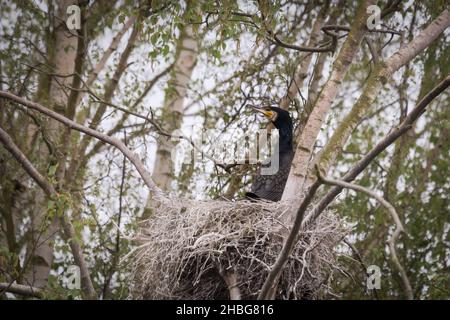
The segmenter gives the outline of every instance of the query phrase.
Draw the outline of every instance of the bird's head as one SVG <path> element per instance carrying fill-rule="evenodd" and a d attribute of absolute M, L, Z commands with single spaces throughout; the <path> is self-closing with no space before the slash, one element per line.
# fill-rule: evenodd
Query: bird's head
<path fill-rule="evenodd" d="M 260 113 L 264 115 L 267 119 L 271 121 L 277 129 L 280 129 L 288 127 L 292 130 L 292 120 L 290 116 L 289 112 L 278 107 L 267 106 L 261 107 L 257 107 L 252 105 L 248 105 L 252 110 Z"/>

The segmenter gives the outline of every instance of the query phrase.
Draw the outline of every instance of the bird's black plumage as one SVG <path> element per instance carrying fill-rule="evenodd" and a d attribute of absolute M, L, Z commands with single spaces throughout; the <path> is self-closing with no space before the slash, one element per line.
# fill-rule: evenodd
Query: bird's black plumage
<path fill-rule="evenodd" d="M 265 111 L 256 110 L 261 112 L 268 116 L 274 125 L 278 130 L 279 134 L 279 142 L 275 149 L 274 155 L 278 155 L 279 163 L 279 168 L 277 172 L 271 175 L 261 175 L 261 168 L 258 168 L 252 184 L 251 192 L 246 193 L 247 197 L 264 199 L 274 201 L 278 201 L 281 199 L 289 173 L 294 153 L 293 148 L 293 124 L 289 112 L 277 107 L 269 107 L 260 109 Z M 270 167 L 272 159 L 269 163 L 261 165 L 264 167 Z"/>

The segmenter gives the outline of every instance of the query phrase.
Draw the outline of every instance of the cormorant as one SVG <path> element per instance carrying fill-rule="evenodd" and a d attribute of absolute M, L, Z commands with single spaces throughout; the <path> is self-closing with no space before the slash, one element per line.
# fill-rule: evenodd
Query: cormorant
<path fill-rule="evenodd" d="M 269 119 L 278 130 L 279 134 L 279 142 L 275 150 L 278 150 L 279 162 L 279 168 L 277 172 L 272 175 L 261 175 L 260 171 L 261 168 L 258 169 L 251 188 L 251 192 L 246 193 L 247 197 L 255 199 L 265 199 L 273 201 L 278 201 L 281 199 L 289 173 L 294 153 L 293 146 L 293 124 L 289 112 L 277 107 L 263 107 L 261 108 L 250 106 L 253 110 L 261 113 Z M 262 167 L 270 167 L 270 162 L 267 164 L 263 164 Z"/>

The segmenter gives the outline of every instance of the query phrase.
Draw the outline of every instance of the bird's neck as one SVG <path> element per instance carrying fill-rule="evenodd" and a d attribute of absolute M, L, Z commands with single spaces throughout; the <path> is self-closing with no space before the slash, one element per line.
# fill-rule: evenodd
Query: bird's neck
<path fill-rule="evenodd" d="M 279 148 L 280 152 L 285 151 L 292 151 L 293 149 L 292 128 L 287 127 L 289 128 L 284 128 L 278 129 L 279 135 Z"/>

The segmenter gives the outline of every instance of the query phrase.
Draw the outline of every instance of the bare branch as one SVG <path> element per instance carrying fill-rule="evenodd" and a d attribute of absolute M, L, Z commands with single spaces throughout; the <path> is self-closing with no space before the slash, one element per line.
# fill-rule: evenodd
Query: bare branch
<path fill-rule="evenodd" d="M 132 163 L 138 171 L 143 180 L 154 196 L 160 198 L 164 197 L 162 190 L 155 185 L 148 170 L 145 167 L 137 155 L 132 152 L 123 142 L 116 138 L 108 136 L 105 134 L 90 128 L 84 126 L 63 116 L 62 115 L 47 108 L 39 104 L 17 96 L 8 92 L 0 91 L 0 97 L 16 102 L 28 108 L 30 108 L 46 115 L 62 123 L 70 128 L 86 134 L 118 148 Z"/>
<path fill-rule="evenodd" d="M 398 258 L 396 250 L 396 242 L 401 232 L 404 232 L 404 228 L 396 211 L 394 207 L 386 200 L 375 192 L 365 187 L 341 180 L 323 177 L 320 172 L 320 168 L 316 164 L 316 171 L 318 178 L 322 183 L 330 185 L 339 186 L 343 188 L 348 188 L 360 192 L 364 193 L 377 200 L 380 204 L 386 208 L 397 226 L 394 232 L 387 241 L 392 260 L 399 272 L 401 277 L 407 299 L 413 300 L 413 291 L 408 277 L 405 270 L 401 264 Z"/>
<path fill-rule="evenodd" d="M 329 32 L 333 30 L 336 31 L 345 31 L 349 32 L 351 29 L 351 28 L 347 26 L 335 25 L 329 25 L 322 27 L 322 29 L 325 32 Z M 383 33 L 396 35 L 401 36 L 402 34 L 403 33 L 392 29 L 367 29 L 367 32 L 374 33 Z"/>
<path fill-rule="evenodd" d="M 450 73 L 446 78 L 430 91 L 417 105 L 408 115 L 402 123 L 398 127 L 393 130 L 371 150 L 351 169 L 344 176 L 341 180 L 348 182 L 353 181 L 371 162 L 375 158 L 388 147 L 411 128 L 413 123 L 425 112 L 427 106 L 440 94 L 450 86 Z M 308 223 L 315 220 L 334 199 L 342 190 L 342 187 L 336 186 L 327 193 L 320 201 L 306 218 L 304 223 Z"/>
<path fill-rule="evenodd" d="M 3 292 L 8 292 L 25 296 L 33 297 L 38 298 L 42 298 L 42 289 L 30 286 L 18 284 L 10 283 L 0 283 L 0 293 Z"/>
<path fill-rule="evenodd" d="M 296 243 L 297 236 L 300 230 L 305 212 L 309 205 L 312 201 L 317 190 L 321 184 L 318 180 L 308 189 L 305 197 L 297 211 L 293 225 L 283 245 L 282 249 L 270 271 L 258 296 L 258 300 L 262 300 L 271 299 L 274 295 L 279 278 L 283 269 L 286 264 L 290 254 Z"/>
<path fill-rule="evenodd" d="M 273 34 L 269 32 L 269 37 L 267 37 L 268 40 L 282 47 L 289 49 L 291 49 L 302 52 L 332 52 L 335 50 L 337 38 L 336 36 L 333 37 L 331 42 L 329 45 L 325 46 L 314 47 L 302 46 L 287 43 L 282 40 L 275 34 Z"/>
<path fill-rule="evenodd" d="M 123 27 L 116 35 L 112 40 L 111 44 L 105 52 L 100 60 L 95 66 L 91 72 L 86 82 L 86 86 L 89 87 L 92 85 L 97 78 L 99 74 L 104 68 L 109 58 L 115 50 L 117 50 L 119 44 L 121 40 L 124 35 L 133 25 L 137 17 L 133 16 L 125 23 Z M 80 94 L 77 98 L 76 104 L 77 106 L 83 97 L 83 94 Z"/>
<path fill-rule="evenodd" d="M 351 28 L 346 26 L 334 25 L 328 25 L 321 28 L 322 31 L 327 35 L 331 37 L 331 40 L 327 41 L 328 45 L 324 45 L 316 47 L 306 46 L 301 46 L 287 43 L 281 40 L 278 35 L 274 34 L 270 31 L 268 31 L 268 40 L 282 47 L 302 52 L 334 52 L 336 48 L 337 43 L 337 39 L 340 38 L 338 31 L 343 31 L 350 32 Z M 395 35 L 402 35 L 402 33 L 398 31 L 389 29 L 374 29 L 370 30 L 367 30 L 367 32 L 378 33 L 385 33 Z"/>
<path fill-rule="evenodd" d="M 364 39 L 367 45 L 372 56 L 373 63 L 376 64 L 379 62 L 379 56 L 374 45 L 372 41 L 369 37 L 365 36 Z"/>
<path fill-rule="evenodd" d="M 423 30 L 407 45 L 403 47 L 392 55 L 385 61 L 380 63 L 376 66 L 374 71 L 366 82 L 364 89 L 357 101 L 349 112 L 343 119 L 337 127 L 319 154 L 315 157 L 314 162 L 319 164 L 321 168 L 327 172 L 334 163 L 341 152 L 344 145 L 356 128 L 363 116 L 366 115 L 372 104 L 378 96 L 385 83 L 392 77 L 393 73 L 406 64 L 428 47 L 433 41 L 439 37 L 450 24 L 450 10 L 444 10 L 440 15 Z M 308 183 L 311 183 L 316 177 L 308 171 L 307 176 Z"/>
<path fill-rule="evenodd" d="M 128 116 L 132 114 L 130 110 L 134 110 L 143 100 L 148 93 L 160 79 L 168 73 L 173 68 L 173 64 L 171 64 L 158 74 L 152 79 L 147 83 L 142 93 L 131 106 L 127 112 L 122 115 L 121 119 L 117 122 L 115 126 L 106 133 L 109 137 L 116 133 L 121 129 L 122 129 L 125 122 L 128 118 Z M 90 158 L 97 154 L 104 145 L 101 141 L 97 141 L 91 149 L 84 156 L 79 154 L 79 158 L 74 158 L 71 162 L 68 169 L 69 174 L 67 178 L 70 182 L 77 171 L 77 168 L 84 167 Z M 95 101 L 100 103 L 100 98 L 92 92 L 92 90 L 85 84 L 85 89 L 91 96 L 95 98 Z"/>
<path fill-rule="evenodd" d="M 335 197 L 342 191 L 342 187 L 337 186 L 327 193 L 325 197 L 314 208 L 303 222 L 304 215 L 313 198 L 321 184 L 320 180 L 316 180 L 309 188 L 301 204 L 296 213 L 295 220 L 291 230 L 275 263 L 272 267 L 257 299 L 269 299 L 277 285 L 278 279 L 286 263 L 290 253 L 295 244 L 296 237 L 302 225 L 315 220 Z M 421 100 L 417 106 L 405 119 L 401 125 L 387 136 L 361 160 L 357 164 L 357 165 L 346 174 L 343 179 L 345 181 L 351 181 L 362 171 L 366 168 L 371 161 L 411 127 L 411 124 L 423 113 L 427 105 L 450 85 L 450 75 Z"/>
<path fill-rule="evenodd" d="M 282 197 L 283 200 L 298 198 L 298 194 L 300 194 L 307 189 L 310 182 L 308 178 L 309 166 L 312 153 L 317 137 L 341 85 L 343 80 L 349 69 L 351 64 L 359 49 L 359 45 L 367 31 L 365 27 L 367 16 L 366 9 L 368 5 L 373 4 L 374 0 L 369 0 L 360 3 L 357 12 L 352 28 L 340 50 L 338 55 L 333 63 L 333 67 L 329 77 L 316 100 L 313 108 L 303 129 L 295 140 L 298 142 L 288 179 Z"/>

